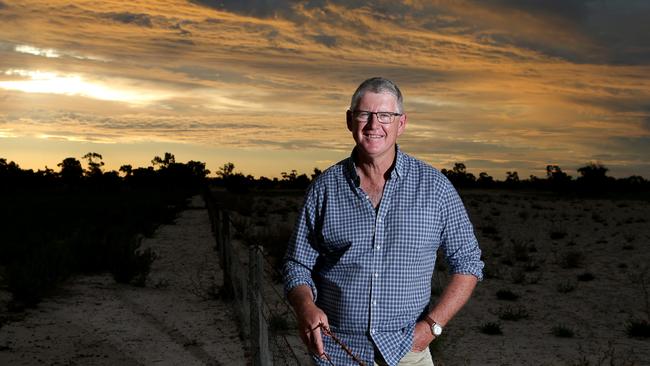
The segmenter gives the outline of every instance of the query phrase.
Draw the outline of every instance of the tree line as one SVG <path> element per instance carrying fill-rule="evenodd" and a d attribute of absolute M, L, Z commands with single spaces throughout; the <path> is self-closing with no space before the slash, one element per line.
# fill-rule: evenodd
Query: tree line
<path fill-rule="evenodd" d="M 73 157 L 67 158 L 57 165 L 58 172 L 46 167 L 42 170 L 22 169 L 15 162 L 0 158 L 0 188 L 14 187 L 31 188 L 51 186 L 116 188 L 124 183 L 131 186 L 162 186 L 197 189 L 207 184 L 225 187 L 231 192 L 244 193 L 252 189 L 305 189 L 322 171 L 315 167 L 310 175 L 292 170 L 288 172 L 281 172 L 281 178 L 255 177 L 249 174 L 235 171 L 235 165 L 230 161 L 217 169 L 214 177 L 209 177 L 210 172 L 204 162 L 190 160 L 186 163 L 176 162 L 175 156 L 167 151 L 163 156 L 155 156 L 148 167 L 134 168 L 130 165 L 122 165 L 118 171 L 104 171 L 103 155 L 90 151 L 79 160 Z M 457 188 L 523 188 L 562 191 L 586 191 L 593 192 L 619 190 L 625 191 L 648 190 L 650 182 L 641 176 L 636 175 L 617 179 L 606 174 L 609 170 L 604 164 L 591 162 L 577 169 L 575 178 L 564 171 L 559 165 L 550 164 L 546 166 L 546 177 L 531 176 L 522 179 L 516 171 L 507 171 L 504 181 L 496 179 L 485 172 L 480 172 L 478 177 L 468 171 L 465 163 L 459 162 L 449 169 L 444 168 L 440 170 Z"/>
<path fill-rule="evenodd" d="M 465 164 L 456 162 L 451 170 L 444 169 L 440 170 L 456 187 L 463 188 L 522 188 L 571 192 L 588 192 L 635 191 L 650 190 L 650 182 L 639 175 L 634 175 L 624 178 L 615 178 L 607 175 L 609 169 L 601 163 L 590 162 L 576 170 L 578 174 L 576 178 L 563 171 L 560 166 L 552 164 L 546 165 L 546 177 L 538 177 L 531 174 L 528 179 L 521 179 L 517 171 L 507 171 L 505 180 L 501 181 L 495 179 L 485 172 L 481 172 L 478 177 L 471 173 L 467 172 Z"/>

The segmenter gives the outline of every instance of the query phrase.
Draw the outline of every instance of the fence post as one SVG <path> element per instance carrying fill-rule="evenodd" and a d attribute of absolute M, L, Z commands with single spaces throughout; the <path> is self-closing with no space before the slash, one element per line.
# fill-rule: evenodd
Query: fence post
<path fill-rule="evenodd" d="M 230 232 L 230 222 L 228 212 L 219 210 L 222 216 L 221 225 L 221 233 L 222 239 L 221 248 L 222 267 L 224 275 L 223 284 L 223 294 L 225 299 L 232 299 L 234 294 L 232 284 L 232 257 L 233 253 Z"/>
<path fill-rule="evenodd" d="M 251 349 L 253 356 L 253 366 L 270 366 L 272 364 L 269 346 L 269 340 L 268 325 L 263 314 L 263 301 L 260 289 L 263 284 L 263 268 L 262 248 L 258 246 L 253 245 L 249 247 L 249 285 L 250 303 Z"/>

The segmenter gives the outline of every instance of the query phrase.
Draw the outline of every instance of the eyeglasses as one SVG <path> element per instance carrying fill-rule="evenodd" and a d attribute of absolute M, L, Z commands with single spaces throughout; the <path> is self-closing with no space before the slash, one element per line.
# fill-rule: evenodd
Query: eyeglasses
<path fill-rule="evenodd" d="M 358 122 L 363 123 L 367 123 L 373 115 L 376 115 L 378 122 L 382 124 L 388 124 L 393 123 L 394 117 L 403 115 L 401 113 L 387 112 L 374 112 L 359 110 L 351 111 L 354 119 Z"/>

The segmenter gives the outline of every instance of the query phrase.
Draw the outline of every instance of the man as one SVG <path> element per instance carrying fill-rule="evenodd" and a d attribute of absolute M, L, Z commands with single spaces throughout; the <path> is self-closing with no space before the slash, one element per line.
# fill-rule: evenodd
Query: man
<path fill-rule="evenodd" d="M 284 270 L 285 291 L 298 316 L 300 336 L 313 353 L 316 364 L 329 365 L 328 357 L 335 366 L 358 364 L 327 332 L 331 331 L 356 356 L 369 365 L 433 365 L 428 346 L 467 301 L 482 273 L 481 253 L 462 202 L 450 182 L 437 170 L 401 151 L 396 142 L 407 126 L 407 116 L 403 109 L 402 93 L 394 83 L 384 78 L 372 78 L 363 82 L 355 92 L 346 115 L 347 125 L 356 143 L 350 157 L 329 168 L 316 179 L 309 188 L 285 257 Z M 442 250 L 452 273 L 450 281 L 436 304 L 429 304 L 431 283 L 438 247 Z"/>

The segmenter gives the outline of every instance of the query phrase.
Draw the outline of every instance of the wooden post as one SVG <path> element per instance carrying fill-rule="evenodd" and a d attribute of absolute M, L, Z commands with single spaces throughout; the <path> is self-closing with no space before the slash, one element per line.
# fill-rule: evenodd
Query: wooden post
<path fill-rule="evenodd" d="M 253 366 L 267 366 L 272 365 L 272 359 L 270 355 L 268 325 L 263 315 L 263 303 L 260 289 L 263 284 L 263 268 L 262 248 L 258 246 L 250 246 L 249 249 L 249 283 L 250 303 L 251 349 L 253 356 Z"/>
<path fill-rule="evenodd" d="M 222 249 L 221 253 L 222 259 L 222 267 L 224 275 L 223 284 L 223 299 L 232 299 L 233 295 L 232 278 L 231 274 L 232 272 L 232 257 L 233 253 L 230 232 L 230 222 L 228 213 L 225 211 L 220 211 L 222 216 L 221 226 L 222 240 Z"/>

